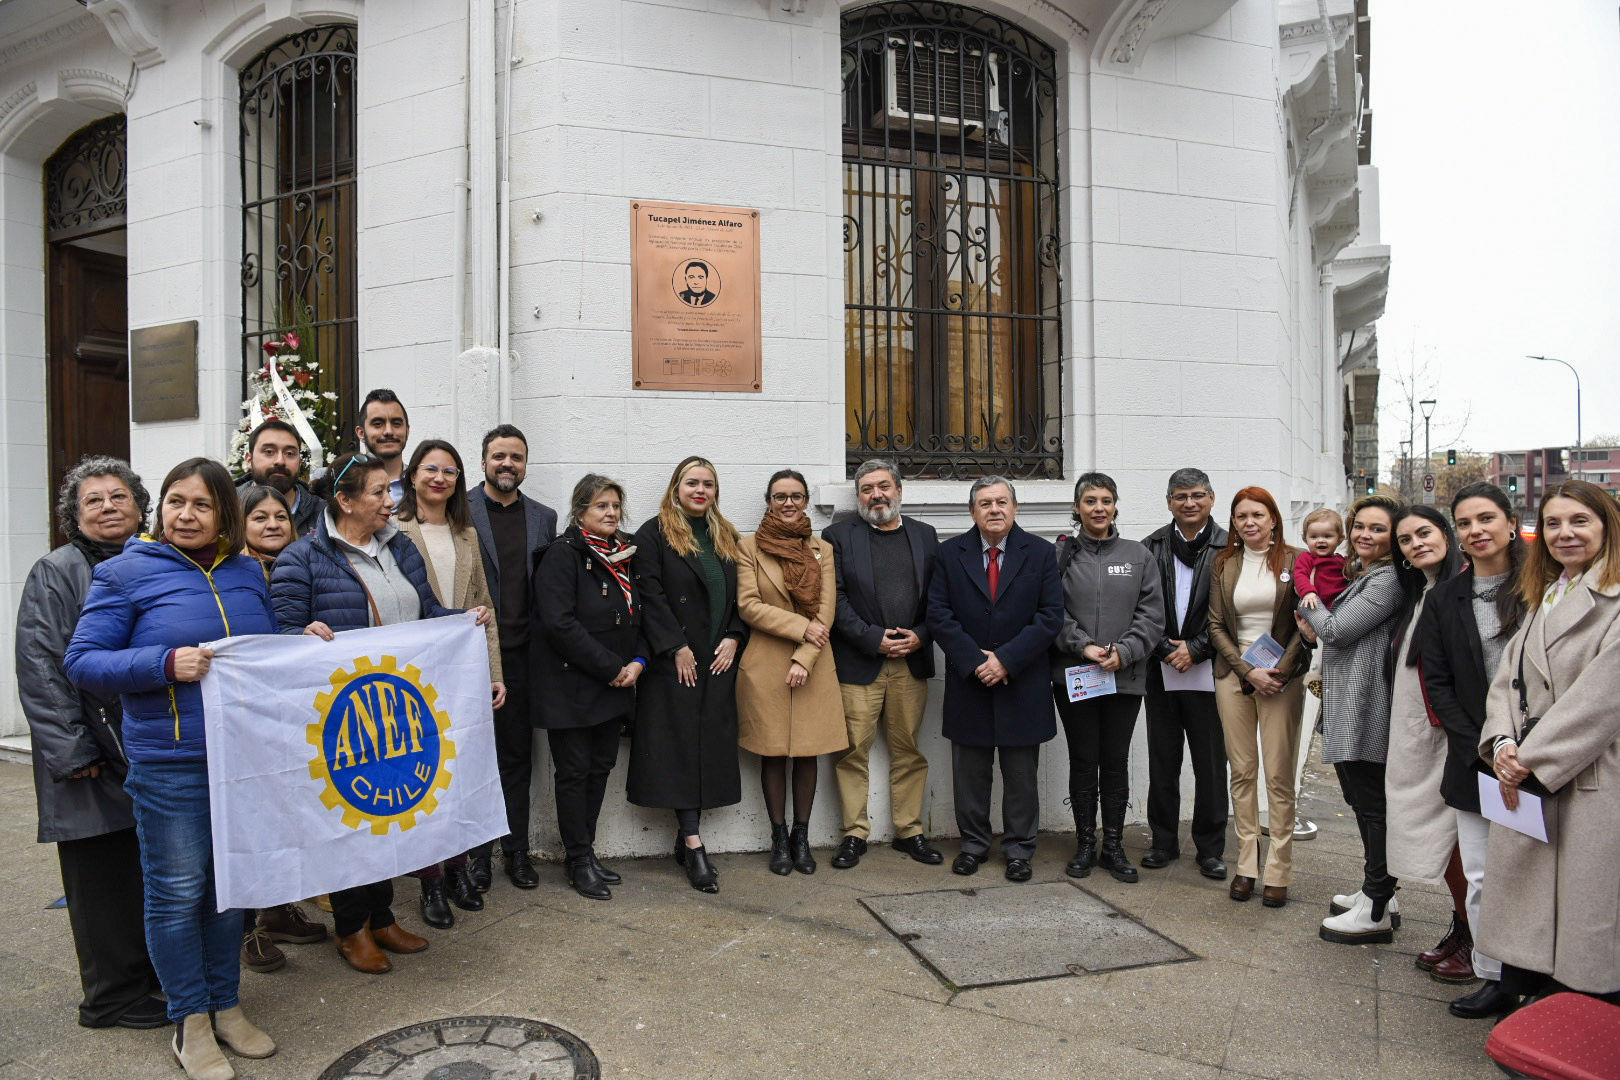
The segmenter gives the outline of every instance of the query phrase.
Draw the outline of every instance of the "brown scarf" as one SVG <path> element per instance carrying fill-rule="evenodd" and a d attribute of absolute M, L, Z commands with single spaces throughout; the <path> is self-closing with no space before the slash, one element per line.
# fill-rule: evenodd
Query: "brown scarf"
<path fill-rule="evenodd" d="M 811 534 L 811 524 L 808 515 L 802 514 L 791 524 L 785 522 L 777 515 L 768 510 L 756 534 L 756 541 L 760 550 L 777 558 L 781 565 L 785 582 L 796 611 L 807 619 L 815 620 L 819 613 L 821 593 L 820 563 L 807 541 Z"/>

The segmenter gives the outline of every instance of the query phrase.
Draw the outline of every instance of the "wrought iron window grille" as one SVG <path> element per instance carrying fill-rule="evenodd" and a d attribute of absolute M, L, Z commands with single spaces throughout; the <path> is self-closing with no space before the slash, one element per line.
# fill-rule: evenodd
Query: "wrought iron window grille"
<path fill-rule="evenodd" d="M 358 400 L 356 153 L 357 31 L 350 25 L 322 25 L 281 40 L 244 67 L 240 74 L 240 153 L 243 197 L 241 282 L 242 296 L 242 393 L 246 397 L 248 376 L 264 363 L 263 343 L 300 330 L 307 336 L 300 350 L 321 362 L 320 392 L 336 392 L 338 401 L 325 403 L 333 452 Z"/>
<path fill-rule="evenodd" d="M 86 125 L 67 140 L 46 162 L 46 233 L 48 242 L 67 240 L 124 226 L 127 210 L 127 119 L 122 113 Z"/>
<path fill-rule="evenodd" d="M 851 10 L 842 20 L 843 138 L 845 204 L 847 467 L 878 455 L 896 460 L 907 477 L 967 478 L 995 473 L 1022 478 L 1058 478 L 1062 471 L 1059 169 L 1056 58 L 1054 49 L 1014 24 L 988 13 L 949 3 L 893 1 Z"/>

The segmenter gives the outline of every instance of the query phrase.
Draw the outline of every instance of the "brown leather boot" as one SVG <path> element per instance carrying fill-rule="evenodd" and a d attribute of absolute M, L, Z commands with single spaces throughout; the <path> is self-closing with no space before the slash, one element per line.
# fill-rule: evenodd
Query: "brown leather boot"
<path fill-rule="evenodd" d="M 1429 971 L 1430 978 L 1438 982 L 1447 983 L 1463 983 L 1472 982 L 1478 977 L 1473 969 L 1471 959 L 1473 943 L 1469 942 L 1435 964 Z"/>
<path fill-rule="evenodd" d="M 405 930 L 396 923 L 370 932 L 378 945 L 392 952 L 405 954 L 419 952 L 428 948 L 429 943 L 426 939 Z"/>
<path fill-rule="evenodd" d="M 335 937 L 339 953 L 352 968 L 363 973 L 372 974 L 382 974 L 391 971 L 392 964 L 381 951 L 368 925 L 351 935 Z"/>

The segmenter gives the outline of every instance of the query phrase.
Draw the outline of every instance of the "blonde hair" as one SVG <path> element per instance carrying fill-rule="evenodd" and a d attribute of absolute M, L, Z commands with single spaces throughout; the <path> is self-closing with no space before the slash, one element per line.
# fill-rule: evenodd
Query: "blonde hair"
<path fill-rule="evenodd" d="M 1398 501 L 1388 496 L 1375 494 L 1358 499 L 1349 507 L 1348 520 L 1352 526 L 1362 512 L 1369 509 L 1381 510 L 1389 518 L 1390 536 L 1390 547 L 1384 554 L 1370 564 L 1362 565 L 1359 555 L 1352 552 L 1345 569 L 1345 577 L 1348 582 L 1381 565 L 1388 564 L 1393 565 L 1395 550 L 1394 527 L 1403 507 Z"/>
<path fill-rule="evenodd" d="M 680 484 L 692 469 L 700 467 L 708 469 L 715 477 L 716 486 L 715 497 L 706 514 L 716 555 L 723 560 L 736 562 L 740 555 L 740 533 L 720 512 L 718 471 L 708 459 L 694 455 L 685 459 L 675 468 L 660 504 L 657 517 L 666 541 L 676 553 L 684 558 L 697 552 L 697 543 L 685 512 L 678 501 L 677 494 Z"/>
<path fill-rule="evenodd" d="M 1599 568 L 1595 589 L 1607 589 L 1620 582 L 1620 506 L 1607 491 L 1590 482 L 1571 479 L 1547 489 L 1538 507 L 1535 542 L 1531 543 L 1519 575 L 1518 589 L 1528 610 L 1532 611 L 1541 605 L 1545 590 L 1563 574 L 1565 569 L 1546 549 L 1545 507 L 1555 498 L 1567 498 L 1578 502 L 1592 512 L 1604 528 L 1602 549 L 1587 570 Z"/>
<path fill-rule="evenodd" d="M 1342 517 L 1338 512 L 1330 508 L 1320 508 L 1309 513 L 1304 519 L 1301 526 L 1301 537 L 1308 539 L 1308 534 L 1311 527 L 1315 522 L 1330 521 L 1333 525 L 1341 538 L 1345 538 L 1346 532 Z"/>

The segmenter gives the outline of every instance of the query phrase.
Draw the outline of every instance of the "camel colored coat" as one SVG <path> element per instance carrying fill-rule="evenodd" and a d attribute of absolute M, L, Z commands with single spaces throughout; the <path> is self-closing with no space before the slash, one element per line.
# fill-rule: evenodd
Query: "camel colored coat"
<path fill-rule="evenodd" d="M 1514 735 L 1522 725 L 1514 682 L 1523 648 L 1529 715 L 1541 719 L 1518 748 L 1519 761 L 1555 794 L 1557 830 L 1554 844 L 1546 844 L 1499 825 L 1491 826 L 1482 913 L 1475 936 L 1480 950 L 1515 966 L 1549 974 L 1573 990 L 1602 994 L 1620 990 L 1620 803 L 1620 585 L 1596 591 L 1596 567 L 1550 610 L 1538 610 L 1509 642 L 1487 700 L 1487 719 L 1480 737 L 1480 753 L 1488 762 L 1497 736 Z"/>
<path fill-rule="evenodd" d="M 435 596 L 444 607 L 465 610 L 481 605 L 495 611 L 487 583 L 476 530 L 470 526 L 459 533 L 452 531 L 455 547 L 455 579 L 452 590 L 448 594 L 439 581 L 418 522 L 395 519 L 394 523 L 411 541 L 422 556 L 428 581 Z M 486 630 L 492 682 L 503 682 L 500 648 L 496 621 L 492 619 Z"/>
<path fill-rule="evenodd" d="M 832 650 L 819 648 L 802 640 L 810 621 L 794 610 L 778 559 L 759 550 L 755 536 L 744 537 L 738 562 L 738 608 L 743 621 L 753 630 L 742 656 L 737 686 L 739 741 L 742 748 L 765 757 L 808 757 L 845 750 L 849 746 L 838 677 Z M 813 536 L 807 540 L 821 562 L 821 601 L 817 621 L 830 628 L 837 610 L 834 550 L 829 543 Z M 790 665 L 795 660 L 808 669 L 810 675 L 802 688 L 789 688 L 785 682 Z"/>

